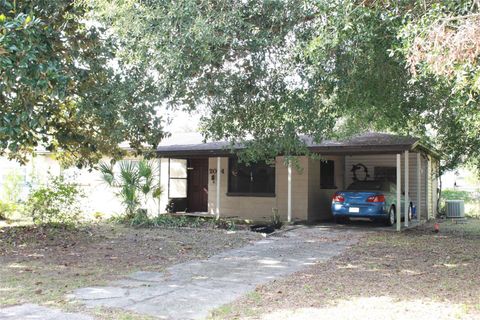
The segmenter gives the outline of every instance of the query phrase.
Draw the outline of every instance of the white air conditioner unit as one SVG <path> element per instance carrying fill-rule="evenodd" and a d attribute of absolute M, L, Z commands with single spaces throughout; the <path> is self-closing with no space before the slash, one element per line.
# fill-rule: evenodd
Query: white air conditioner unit
<path fill-rule="evenodd" d="M 455 219 L 456 218 L 465 218 L 464 204 L 464 200 L 446 200 L 446 217 Z"/>

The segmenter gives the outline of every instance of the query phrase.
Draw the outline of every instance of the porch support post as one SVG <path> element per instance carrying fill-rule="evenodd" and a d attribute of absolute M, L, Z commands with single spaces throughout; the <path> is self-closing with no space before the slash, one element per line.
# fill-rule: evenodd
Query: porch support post
<path fill-rule="evenodd" d="M 429 220 L 432 214 L 432 205 L 433 195 L 432 193 L 429 197 L 429 193 L 431 193 L 432 185 L 432 165 L 431 160 L 433 159 L 429 156 L 428 155 L 427 162 L 427 168 L 426 189 L 426 197 L 427 201 L 426 220 Z"/>
<path fill-rule="evenodd" d="M 396 187 L 397 191 L 396 200 L 396 229 L 397 231 L 401 231 L 401 155 L 397 153 L 396 158 Z"/>
<path fill-rule="evenodd" d="M 221 175 L 221 158 L 219 157 L 217 157 L 217 164 L 216 181 L 217 185 L 216 186 L 216 210 L 215 215 L 216 213 L 216 219 L 219 219 L 220 215 L 220 195 Z"/>
<path fill-rule="evenodd" d="M 291 160 L 288 160 L 288 186 L 287 205 L 287 218 L 288 222 L 291 222 L 292 220 L 292 169 Z"/>
<path fill-rule="evenodd" d="M 416 199 L 417 197 L 416 204 L 416 218 L 418 222 L 422 219 L 420 219 L 421 209 L 421 201 L 422 203 L 421 196 L 421 154 L 417 152 L 417 169 L 416 171 L 417 179 L 416 195 L 417 193 Z"/>
<path fill-rule="evenodd" d="M 405 166 L 404 170 L 405 176 L 405 185 L 404 192 L 405 190 L 404 203 L 404 221 L 405 227 L 408 227 L 409 221 L 408 222 L 409 202 L 410 204 L 409 197 L 409 151 L 405 151 L 404 153 L 405 157 Z"/>
<path fill-rule="evenodd" d="M 161 189 L 161 169 L 162 159 L 160 156 L 158 159 L 158 185 Z M 161 193 L 158 199 L 158 209 L 157 214 L 160 215 L 161 213 L 161 198 L 162 196 Z"/>

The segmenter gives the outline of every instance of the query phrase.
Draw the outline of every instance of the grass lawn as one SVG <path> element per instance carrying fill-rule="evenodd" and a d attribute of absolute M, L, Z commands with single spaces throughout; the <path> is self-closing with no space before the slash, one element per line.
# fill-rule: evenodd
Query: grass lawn
<path fill-rule="evenodd" d="M 228 232 L 224 230 L 208 229 L 185 229 L 147 228 L 137 229 L 116 224 L 88 224 L 75 230 L 45 229 L 32 226 L 0 226 L 0 306 L 28 303 L 37 303 L 42 305 L 61 308 L 66 310 L 88 312 L 102 319 L 147 319 L 149 318 L 117 311 L 103 309 L 89 310 L 65 300 L 65 294 L 76 288 L 95 285 L 103 285 L 113 280 L 121 278 L 136 270 L 151 271 L 160 271 L 171 265 L 192 259 L 202 259 L 226 249 L 243 245 L 254 239 L 258 239 L 258 235 L 246 232 Z"/>
<path fill-rule="evenodd" d="M 212 315 L 212 319 L 368 319 L 480 319 L 480 220 L 472 219 L 466 224 L 454 224 L 446 221 L 440 224 L 440 233 L 434 234 L 432 223 L 399 234 L 391 232 L 375 232 L 366 234 L 360 242 L 342 255 L 327 262 L 318 264 L 286 278 L 258 287 L 256 291 L 233 303 L 217 309 Z"/>

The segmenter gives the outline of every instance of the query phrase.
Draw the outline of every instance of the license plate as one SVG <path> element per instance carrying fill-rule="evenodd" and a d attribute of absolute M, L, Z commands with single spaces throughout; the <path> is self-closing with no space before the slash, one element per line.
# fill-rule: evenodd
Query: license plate
<path fill-rule="evenodd" d="M 357 207 L 350 207 L 349 210 L 350 213 L 359 213 L 359 208 Z"/>

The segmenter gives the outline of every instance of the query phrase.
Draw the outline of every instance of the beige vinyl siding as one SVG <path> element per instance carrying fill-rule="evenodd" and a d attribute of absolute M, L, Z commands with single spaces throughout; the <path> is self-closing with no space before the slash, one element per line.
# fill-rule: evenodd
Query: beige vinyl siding
<path fill-rule="evenodd" d="M 354 155 L 345 157 L 345 186 L 347 186 L 353 182 L 353 174 L 351 173 L 351 169 L 354 164 L 361 163 L 367 167 L 370 179 L 374 179 L 374 167 L 379 166 L 392 167 L 396 167 L 396 154 L 381 154 L 379 155 Z M 421 200 L 420 213 L 423 220 L 427 217 L 427 211 L 429 219 L 432 215 L 432 183 L 431 179 L 426 178 L 431 176 L 431 172 L 428 169 L 428 159 L 423 155 L 421 155 L 421 181 L 420 188 Z M 413 152 L 409 152 L 409 196 L 410 200 L 417 204 L 419 203 L 417 197 L 417 154 Z M 402 185 L 402 190 L 404 190 L 405 166 L 405 157 L 403 153 L 401 155 L 401 167 L 402 173 L 401 177 Z"/>
<path fill-rule="evenodd" d="M 317 220 L 317 218 L 322 210 L 321 201 L 322 195 L 322 191 L 320 188 L 320 160 L 315 160 L 310 158 L 308 162 L 309 171 L 308 184 L 308 220 L 311 221 Z"/>
<path fill-rule="evenodd" d="M 331 201 L 332 197 L 335 192 L 344 188 L 344 156 L 321 156 L 321 159 L 326 160 L 334 160 L 334 176 L 336 189 L 322 189 L 320 184 L 321 180 L 320 173 L 320 160 L 309 159 L 309 172 L 308 195 L 309 193 L 308 201 L 309 205 L 308 210 L 308 221 L 316 221 L 325 220 L 333 218 L 331 211 Z"/>

